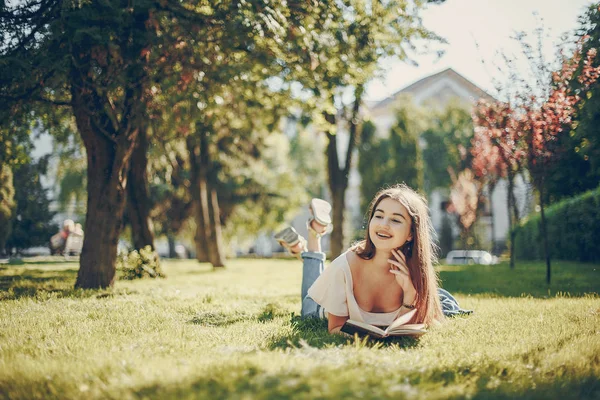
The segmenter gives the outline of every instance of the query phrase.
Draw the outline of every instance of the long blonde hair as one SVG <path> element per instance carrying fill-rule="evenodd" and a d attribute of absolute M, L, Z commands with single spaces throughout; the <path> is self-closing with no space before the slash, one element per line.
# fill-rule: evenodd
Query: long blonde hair
<path fill-rule="evenodd" d="M 397 201 L 405 207 L 411 218 L 411 226 L 412 240 L 404 244 L 400 249 L 404 253 L 410 273 L 412 282 L 417 292 L 416 306 L 417 312 L 411 322 L 422 323 L 430 325 L 436 321 L 440 321 L 444 318 L 438 293 L 438 276 L 432 265 L 436 262 L 436 253 L 437 247 L 432 240 L 433 227 L 430 221 L 426 199 L 405 184 L 399 184 L 392 187 L 379 191 L 371 202 L 369 209 L 369 217 L 367 226 L 370 222 L 379 203 L 387 197 Z M 367 228 L 365 238 L 353 246 L 351 250 L 355 252 L 360 258 L 367 260 L 371 259 L 375 256 L 376 248 L 369 235 L 369 229 Z"/>

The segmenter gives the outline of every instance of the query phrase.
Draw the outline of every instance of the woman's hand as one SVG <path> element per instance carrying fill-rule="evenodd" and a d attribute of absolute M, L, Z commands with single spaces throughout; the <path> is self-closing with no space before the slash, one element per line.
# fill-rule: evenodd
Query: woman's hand
<path fill-rule="evenodd" d="M 395 249 L 391 251 L 394 258 L 388 260 L 391 265 L 390 272 L 394 274 L 397 282 L 404 292 L 404 304 L 413 304 L 416 298 L 416 290 L 412 282 L 409 269 L 406 260 L 405 255 L 401 252 Z"/>

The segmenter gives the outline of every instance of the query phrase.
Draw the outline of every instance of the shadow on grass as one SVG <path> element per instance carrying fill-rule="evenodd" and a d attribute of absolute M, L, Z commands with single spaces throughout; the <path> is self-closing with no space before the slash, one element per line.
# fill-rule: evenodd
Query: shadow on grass
<path fill-rule="evenodd" d="M 64 270 L 60 271 L 54 270 L 49 271 L 38 269 L 33 270 L 31 269 L 26 269 L 23 273 L 19 273 L 0 275 L 0 290 L 7 290 L 21 283 L 27 283 L 31 285 L 39 285 L 51 281 L 63 283 L 64 282 L 68 282 L 74 284 L 78 270 Z"/>
<path fill-rule="evenodd" d="M 600 388 L 597 377 L 590 373 L 574 376 L 558 376 L 549 382 L 542 382 L 532 378 L 527 386 L 517 385 L 494 369 L 478 373 L 462 370 L 457 374 L 428 376 L 418 382 L 411 378 L 407 384 L 404 376 L 390 377 L 369 370 L 371 376 L 366 379 L 362 370 L 353 374 L 343 374 L 341 378 L 332 374 L 332 369 L 318 366 L 302 374 L 287 368 L 276 373 L 268 372 L 248 362 L 237 362 L 233 364 L 222 365 L 201 376 L 171 384 L 160 382 L 129 388 L 122 387 L 113 389 L 103 384 L 100 393 L 104 393 L 103 397 L 118 398 L 169 399 L 190 399 L 205 398 L 216 399 L 239 398 L 283 399 L 306 398 L 334 399 L 363 397 L 365 393 L 370 393 L 368 397 L 397 399 L 430 397 L 456 399 L 470 398 L 475 399 L 574 399 L 587 400 L 598 399 Z M 42 398 L 47 399 L 82 398 L 79 387 L 66 379 L 38 379 L 21 375 L 18 379 L 0 378 L 0 392 L 12 399 Z M 446 390 L 455 386 L 457 390 L 449 397 Z M 460 391 L 466 385 L 466 391 Z"/>
<path fill-rule="evenodd" d="M 259 313 L 255 314 L 251 314 L 246 312 L 240 311 L 232 313 L 230 310 L 226 312 L 212 311 L 205 311 L 196 313 L 187 323 L 209 327 L 225 327 L 239 322 L 253 320 L 262 323 L 264 323 L 290 314 L 287 310 L 276 303 L 267 303 Z"/>
<path fill-rule="evenodd" d="M 575 377 L 564 376 L 553 379 L 549 382 L 540 382 L 532 379 L 527 386 L 515 385 L 507 377 L 497 376 L 495 369 L 481 373 L 473 373 L 461 371 L 459 375 L 443 374 L 406 385 L 404 378 L 372 377 L 366 379 L 360 371 L 355 374 L 344 374 L 344 378 L 340 379 L 331 375 L 331 370 L 317 367 L 305 374 L 287 370 L 276 373 L 263 372 L 254 365 L 237 364 L 224 366 L 210 374 L 185 383 L 171 385 L 155 384 L 135 390 L 135 397 L 140 398 L 271 398 L 284 399 L 317 397 L 325 399 L 356 398 L 367 392 L 374 398 L 414 398 L 416 393 L 420 394 L 419 398 L 426 398 L 437 393 L 439 397 L 453 398 L 496 399 L 597 399 L 600 394 L 598 378 L 590 374 Z M 456 385 L 458 390 L 467 385 L 466 391 L 449 397 L 443 395 L 444 390 Z"/>
<path fill-rule="evenodd" d="M 410 348 L 415 347 L 418 343 L 418 339 L 410 337 L 406 337 L 383 339 L 374 339 L 366 337 L 360 338 L 352 338 L 341 335 L 333 335 L 328 332 L 327 321 L 316 318 L 303 318 L 293 314 L 290 320 L 291 333 L 278 336 L 271 339 L 267 346 L 269 350 L 305 347 L 322 348 L 340 345 L 357 345 L 376 348 L 382 347 L 386 347 L 394 345 L 403 348 Z"/>
<path fill-rule="evenodd" d="M 191 324 L 209 327 L 223 327 L 228 326 L 242 321 L 246 321 L 252 317 L 244 313 L 239 313 L 231 314 L 231 313 L 207 311 L 198 313 L 192 317 L 193 318 L 187 322 Z"/>
<path fill-rule="evenodd" d="M 129 290 L 116 290 L 112 289 L 102 290 L 91 290 L 75 289 L 74 287 L 77 275 L 77 269 L 52 270 L 34 269 L 21 269 L 12 267 L 9 271 L 4 271 L 6 268 L 0 268 L 0 301 L 15 300 L 23 298 L 35 298 L 41 300 L 51 298 L 62 298 L 66 297 L 75 298 L 87 298 L 91 297 L 102 298 L 110 298 L 116 295 L 125 295 L 135 293 Z"/>
<path fill-rule="evenodd" d="M 529 296 L 539 298 L 546 298 L 561 295 L 573 297 L 581 297 L 587 294 L 596 293 L 600 284 L 600 265 L 555 261 L 552 267 L 552 281 L 550 285 L 546 284 L 546 268 L 544 263 L 518 263 L 515 269 L 511 270 L 508 264 L 504 263 L 492 266 L 475 265 L 461 266 L 442 266 L 438 267 L 443 288 L 454 294 L 488 295 L 494 297 L 516 297 Z"/>
<path fill-rule="evenodd" d="M 24 298 L 33 298 L 43 296 L 53 296 L 62 297 L 73 296 L 77 291 L 73 288 L 76 278 L 77 271 L 68 269 L 60 271 L 54 270 L 29 269 L 23 270 L 13 269 L 11 274 L 6 274 L 0 269 L 0 301 L 13 300 Z"/>

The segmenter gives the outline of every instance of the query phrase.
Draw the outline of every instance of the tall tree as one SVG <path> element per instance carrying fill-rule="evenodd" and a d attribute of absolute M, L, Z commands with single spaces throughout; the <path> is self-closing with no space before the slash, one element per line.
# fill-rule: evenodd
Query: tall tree
<path fill-rule="evenodd" d="M 538 99 L 530 95 L 523 94 L 524 128 L 524 140 L 526 144 L 528 170 L 531 174 L 534 186 L 538 190 L 541 215 L 541 229 L 546 261 L 546 280 L 549 285 L 551 281 L 551 264 L 546 227 L 545 208 L 545 198 L 546 180 L 548 169 L 554 154 L 556 139 L 566 131 L 572 122 L 572 117 L 580 100 L 579 94 L 570 92 L 570 83 L 574 78 L 574 72 L 578 67 L 581 59 L 585 57 L 587 67 L 583 74 L 577 78 L 585 90 L 600 77 L 600 67 L 592 67 L 592 62 L 597 53 L 597 49 L 593 48 L 582 54 L 582 43 L 581 39 L 573 56 L 563 59 L 563 64 L 560 70 L 552 73 L 552 85 L 546 98 Z M 541 64 L 537 66 L 542 70 Z"/>
<path fill-rule="evenodd" d="M 107 287 L 113 284 L 115 273 L 116 250 L 125 203 L 126 181 L 129 159 L 137 141 L 138 125 L 143 115 L 143 105 L 148 83 L 145 59 L 140 56 L 150 41 L 146 24 L 156 4 L 149 1 L 137 2 L 135 6 L 114 2 L 84 3 L 49 0 L 45 1 L 28 1 L 15 5 L 3 5 L 0 24 L 9 37 L 1 55 L 8 75 L 2 86 L 3 99 L 18 103 L 42 102 L 70 108 L 86 149 L 88 166 L 87 171 L 88 194 L 87 199 L 86 232 L 76 286 L 83 288 Z M 25 65 L 21 60 L 30 60 Z"/>
<path fill-rule="evenodd" d="M 312 34 L 313 40 L 308 41 L 300 35 L 289 42 L 290 54 L 298 57 L 289 64 L 301 66 L 296 69 L 290 68 L 290 72 L 303 86 L 310 97 L 307 106 L 313 106 L 315 127 L 323 132 L 327 140 L 326 148 L 328 180 L 333 206 L 333 231 L 331 237 L 331 256 L 338 256 L 344 248 L 344 237 L 343 233 L 345 198 L 354 150 L 360 134 L 360 109 L 366 84 L 378 71 L 380 58 L 386 56 L 396 57 L 401 60 L 408 60 L 411 51 L 417 48 L 415 42 L 437 38 L 422 26 L 420 13 L 427 3 L 419 0 L 411 3 L 402 1 L 374 2 L 353 1 L 345 3 L 332 3 L 327 7 L 314 3 L 313 21 L 307 21 L 308 25 L 315 28 Z M 338 140 L 340 132 L 346 132 L 348 140 Z"/>
<path fill-rule="evenodd" d="M 549 168 L 556 159 L 558 139 L 571 129 L 573 122 L 572 118 L 581 101 L 580 92 L 571 90 L 573 79 L 577 80 L 584 91 L 597 81 L 600 74 L 600 67 L 592 66 L 597 53 L 597 48 L 588 48 L 584 53 L 583 46 L 587 39 L 583 37 L 578 40 L 572 55 L 567 57 L 560 49 L 560 67 L 553 71 L 553 65 L 548 65 L 542 57 L 542 51 L 530 45 L 526 34 L 520 33 L 516 38 L 521 45 L 534 79 L 529 79 L 512 71 L 511 77 L 514 87 L 509 97 L 509 103 L 499 103 L 492 107 L 484 107 L 483 118 L 479 118 L 478 125 L 482 125 L 492 133 L 491 137 L 503 138 L 499 143 L 500 154 L 516 154 L 515 149 L 522 152 L 528 173 L 539 196 L 541 219 L 540 227 L 546 261 L 546 280 L 549 285 L 551 278 L 551 264 L 548 246 L 545 212 L 546 198 L 545 194 Z M 542 42 L 543 28 L 536 29 L 538 48 Z M 575 72 L 583 64 L 582 73 L 575 78 Z M 511 173 L 513 163 L 508 162 L 507 174 Z"/>
<path fill-rule="evenodd" d="M 131 228 L 133 247 L 137 250 L 143 249 L 148 246 L 153 250 L 155 249 L 154 242 L 154 234 L 150 214 L 151 205 L 148 190 L 148 176 L 147 172 L 148 164 L 148 152 L 149 140 L 146 123 L 140 124 L 139 138 L 131 157 L 131 163 L 128 174 L 127 197 L 127 218 Z M 155 254 L 155 258 L 159 257 Z"/>
<path fill-rule="evenodd" d="M 473 118 L 476 127 L 473 147 L 471 151 L 473 158 L 472 163 L 475 174 L 494 184 L 499 179 L 505 177 L 507 182 L 507 196 L 509 231 L 510 261 L 511 270 L 515 268 L 515 247 L 516 227 L 519 223 L 521 217 L 515 195 L 515 180 L 518 174 L 522 173 L 525 156 L 524 145 L 522 138 L 523 126 L 522 121 L 514 118 L 514 111 L 509 103 L 502 102 L 488 103 L 482 100 L 476 107 Z"/>
<path fill-rule="evenodd" d="M 592 59 L 582 56 L 570 82 L 570 90 L 574 93 L 579 92 L 579 105 L 572 116 L 573 122 L 571 130 L 568 135 L 560 135 L 556 141 L 556 153 L 553 161 L 550 165 L 546 182 L 546 201 L 552 203 L 566 197 L 570 197 L 597 187 L 600 180 L 600 132 L 597 128 L 600 121 L 600 82 L 591 83 L 588 88 L 578 79 L 590 73 L 590 67 L 600 67 L 600 61 L 597 56 Z M 588 9 L 579 19 L 579 26 L 575 34 L 577 38 L 583 39 L 581 52 L 586 55 L 590 50 L 595 51 L 600 47 L 600 11 L 597 3 L 590 5 Z"/>
<path fill-rule="evenodd" d="M 134 4 L 120 1 L 82 2 L 71 0 L 29 0 L 16 4 L 3 2 L 0 8 L 0 29 L 6 33 L 0 54 L 2 69 L 1 108 L 7 104 L 27 105 L 34 102 L 69 108 L 75 118 L 77 129 L 86 147 L 88 196 L 87 200 L 86 233 L 76 286 L 84 288 L 106 287 L 113 284 L 118 236 L 125 207 L 127 179 L 131 157 L 136 146 L 148 103 L 162 85 L 174 77 L 180 82 L 192 79 L 202 79 L 206 70 L 219 71 L 221 55 L 231 53 L 234 58 L 241 54 L 252 54 L 257 48 L 269 48 L 260 56 L 281 57 L 282 39 L 288 32 L 288 20 L 293 24 L 306 10 L 302 2 L 296 1 L 273 5 L 268 2 L 246 2 L 228 1 L 198 6 L 192 2 L 139 1 Z M 188 57 L 188 49 L 204 50 Z"/>
<path fill-rule="evenodd" d="M 498 147 L 493 145 L 487 131 L 476 127 L 474 136 L 472 140 L 473 144 L 470 152 L 473 156 L 472 163 L 472 169 L 476 178 L 480 181 L 482 185 L 487 187 L 491 218 L 491 230 L 492 252 L 496 252 L 495 244 L 497 239 L 495 235 L 495 225 L 493 195 L 496 187 L 500 180 L 506 177 L 506 164 L 500 156 Z"/>

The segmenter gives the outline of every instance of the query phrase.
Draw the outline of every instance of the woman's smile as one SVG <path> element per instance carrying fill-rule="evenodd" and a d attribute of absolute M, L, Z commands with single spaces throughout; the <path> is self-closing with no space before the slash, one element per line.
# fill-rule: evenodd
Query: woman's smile
<path fill-rule="evenodd" d="M 381 232 L 377 232 L 376 234 L 380 239 L 385 240 L 393 238 L 391 237 L 393 236 L 387 233 Z"/>
<path fill-rule="evenodd" d="M 384 198 L 377 206 L 369 225 L 369 233 L 375 247 L 385 250 L 397 249 L 407 241 L 412 239 L 411 228 L 412 222 L 409 214 L 406 208 L 399 202 L 390 198 Z"/>

